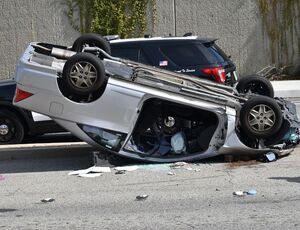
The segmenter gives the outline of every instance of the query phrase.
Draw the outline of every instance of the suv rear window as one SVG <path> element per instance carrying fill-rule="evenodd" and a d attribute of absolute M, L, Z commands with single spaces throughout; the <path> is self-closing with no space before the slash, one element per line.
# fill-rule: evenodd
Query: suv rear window
<path fill-rule="evenodd" d="M 209 58 L 211 63 L 222 63 L 228 61 L 230 61 L 229 60 L 228 56 L 224 53 L 222 49 L 217 46 L 214 42 L 210 42 L 212 43 L 206 43 L 202 44 L 207 48 L 207 51 L 211 54 L 207 57 Z"/>
<path fill-rule="evenodd" d="M 206 65 L 223 63 L 229 60 L 227 56 L 213 41 L 208 43 L 200 44 L 181 44 L 166 46 L 161 46 L 160 49 L 163 55 L 169 59 L 174 63 L 179 66 L 186 67 L 191 66 Z"/>
<path fill-rule="evenodd" d="M 207 58 L 201 53 L 203 53 L 201 45 L 195 44 L 181 44 L 179 45 L 161 46 L 160 49 L 163 55 L 169 59 L 174 63 L 179 66 L 194 66 L 206 64 L 209 64 Z"/>

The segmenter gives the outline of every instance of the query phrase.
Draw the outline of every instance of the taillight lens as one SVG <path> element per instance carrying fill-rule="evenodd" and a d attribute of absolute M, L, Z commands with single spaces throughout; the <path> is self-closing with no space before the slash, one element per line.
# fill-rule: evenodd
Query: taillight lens
<path fill-rule="evenodd" d="M 224 84 L 226 79 L 226 75 L 225 70 L 223 67 L 215 67 L 213 68 L 206 68 L 202 69 L 202 72 L 208 75 L 212 75 L 218 83 L 220 83 Z"/>
<path fill-rule="evenodd" d="M 18 102 L 23 100 L 33 95 L 32 93 L 25 91 L 24 91 L 20 89 L 16 88 L 15 97 L 14 102 Z"/>

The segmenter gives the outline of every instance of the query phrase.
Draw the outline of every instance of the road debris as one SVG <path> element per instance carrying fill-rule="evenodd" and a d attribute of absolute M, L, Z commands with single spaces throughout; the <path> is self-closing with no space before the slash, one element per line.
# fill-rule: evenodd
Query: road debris
<path fill-rule="evenodd" d="M 129 172 L 134 171 L 140 168 L 138 167 L 140 166 L 136 166 L 135 165 L 131 166 L 125 166 L 115 167 L 114 169 L 117 171 L 128 171 Z"/>
<path fill-rule="evenodd" d="M 150 196 L 146 194 L 142 194 L 144 195 L 140 195 L 136 196 L 136 200 L 139 201 L 144 201 L 145 200 Z"/>
<path fill-rule="evenodd" d="M 177 175 L 173 172 L 168 172 L 167 175 Z"/>
<path fill-rule="evenodd" d="M 126 174 L 126 171 L 124 170 L 119 170 L 121 171 L 116 171 L 115 174 Z"/>
<path fill-rule="evenodd" d="M 46 199 L 42 199 L 41 202 L 44 203 L 49 203 L 55 201 L 55 199 L 53 198 L 44 198 Z"/>
<path fill-rule="evenodd" d="M 220 189 L 218 188 L 216 188 L 216 191 L 220 191 Z"/>
<path fill-rule="evenodd" d="M 90 173 L 86 174 L 78 174 L 78 177 L 89 178 L 93 178 L 98 177 L 102 175 L 102 173 Z"/>
<path fill-rule="evenodd" d="M 189 164 L 185 162 L 176 162 L 170 165 L 171 168 L 180 168 L 185 166 Z"/>
<path fill-rule="evenodd" d="M 277 160 L 277 159 L 276 155 L 272 152 L 269 152 L 265 154 L 266 161 L 268 162 L 272 162 Z"/>
<path fill-rule="evenodd" d="M 250 189 L 252 190 L 247 191 L 247 195 L 256 195 L 257 193 L 258 192 L 254 189 Z"/>
<path fill-rule="evenodd" d="M 79 170 L 68 173 L 68 175 L 79 175 L 77 176 L 91 173 L 107 173 L 111 172 L 111 169 L 108 167 L 101 167 L 97 166 L 93 166 L 87 169 Z"/>
<path fill-rule="evenodd" d="M 6 180 L 4 179 L 6 178 L 2 175 L 0 175 L 0 181 Z"/>
<path fill-rule="evenodd" d="M 233 192 L 233 195 L 238 196 L 243 196 L 247 195 L 243 192 L 245 191 L 237 191 Z"/>
<path fill-rule="evenodd" d="M 237 196 L 241 196 L 239 197 L 247 195 L 252 195 L 252 196 L 257 194 L 257 191 L 255 189 L 251 189 L 247 191 L 241 191 L 241 190 L 233 192 L 233 195 Z"/>

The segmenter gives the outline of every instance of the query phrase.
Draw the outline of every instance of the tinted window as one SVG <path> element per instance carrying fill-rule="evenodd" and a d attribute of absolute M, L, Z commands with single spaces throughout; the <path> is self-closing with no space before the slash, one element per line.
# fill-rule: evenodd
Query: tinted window
<path fill-rule="evenodd" d="M 161 46 L 160 49 L 164 56 L 165 56 L 178 66 L 193 66 L 209 64 L 207 58 L 203 55 L 203 51 L 201 51 L 205 48 L 201 45 L 199 44 L 187 44 L 183 45 L 179 45 Z"/>
<path fill-rule="evenodd" d="M 114 56 L 123 58 L 128 59 L 134 61 L 138 61 L 138 55 L 139 49 L 133 48 L 120 48 L 116 49 L 112 48 L 112 55 Z"/>
<path fill-rule="evenodd" d="M 119 57 L 130 60 L 146 64 L 151 64 L 145 54 L 144 51 L 139 48 L 113 48 L 112 46 L 112 55 L 118 57 Z"/>
<path fill-rule="evenodd" d="M 207 49 L 208 53 L 209 51 L 209 55 L 208 59 L 213 63 L 217 62 L 218 63 L 222 63 L 229 60 L 228 56 L 214 43 L 208 43 L 204 44 Z"/>

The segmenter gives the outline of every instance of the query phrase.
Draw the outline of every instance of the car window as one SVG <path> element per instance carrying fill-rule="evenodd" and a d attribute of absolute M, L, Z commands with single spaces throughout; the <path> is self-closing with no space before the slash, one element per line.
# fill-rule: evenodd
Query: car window
<path fill-rule="evenodd" d="M 228 56 L 224 53 L 222 49 L 218 47 L 215 43 L 205 43 L 204 45 L 209 53 L 209 57 L 208 58 L 212 63 L 217 62 L 217 63 L 221 63 L 225 62 L 229 60 Z"/>
<path fill-rule="evenodd" d="M 143 50 L 139 48 L 113 48 L 112 46 L 112 55 L 118 57 L 124 58 L 130 60 L 138 62 L 145 64 L 151 64 L 149 60 Z"/>
<path fill-rule="evenodd" d="M 201 45 L 197 44 L 189 44 L 181 45 L 183 44 L 179 45 L 173 45 L 161 46 L 160 49 L 163 55 L 169 59 L 174 63 L 179 66 L 193 66 L 209 64 L 207 59 L 203 54 L 203 53 Z"/>

